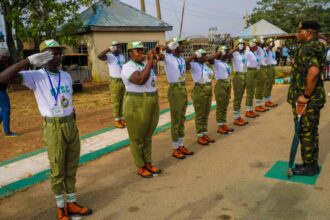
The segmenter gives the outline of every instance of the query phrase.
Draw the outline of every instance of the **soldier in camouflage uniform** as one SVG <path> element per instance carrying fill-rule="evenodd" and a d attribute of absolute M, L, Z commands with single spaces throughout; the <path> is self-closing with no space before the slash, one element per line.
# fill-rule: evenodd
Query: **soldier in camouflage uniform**
<path fill-rule="evenodd" d="M 304 21 L 299 26 L 299 31 L 297 35 L 297 39 L 301 44 L 297 49 L 294 58 L 294 64 L 292 68 L 292 79 L 288 95 L 288 101 L 291 105 L 293 110 L 295 121 L 297 117 L 296 102 L 298 111 L 300 106 L 308 105 L 301 119 L 300 141 L 301 143 L 301 153 L 303 164 L 299 165 L 296 165 L 293 171 L 297 175 L 312 176 L 319 173 L 318 158 L 318 146 L 319 139 L 318 128 L 320 116 L 320 111 L 324 105 L 325 101 L 325 94 L 323 82 L 321 77 L 324 70 L 325 62 L 325 57 L 324 55 L 325 47 L 318 39 L 318 33 L 320 29 L 320 25 L 316 22 L 312 21 Z"/>

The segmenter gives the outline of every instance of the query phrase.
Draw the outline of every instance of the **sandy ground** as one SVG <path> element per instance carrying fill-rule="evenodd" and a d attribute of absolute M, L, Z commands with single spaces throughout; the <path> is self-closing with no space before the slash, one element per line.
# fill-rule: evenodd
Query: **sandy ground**
<path fill-rule="evenodd" d="M 152 179 L 143 179 L 136 175 L 131 160 L 129 149 L 125 148 L 98 159 L 80 168 L 78 174 L 78 196 L 80 203 L 87 205 L 94 209 L 94 214 L 84 219 L 135 219 L 147 220 L 162 219 L 166 220 L 179 219 L 219 219 L 223 220 L 236 219 L 276 219 L 301 220 L 310 219 L 325 220 L 329 219 L 330 211 L 328 207 L 330 202 L 329 177 L 328 173 L 330 168 L 329 157 L 330 108 L 328 104 L 321 113 L 320 134 L 320 164 L 324 167 L 316 185 L 312 186 L 265 178 L 263 174 L 278 160 L 288 160 L 293 133 L 293 122 L 290 107 L 286 102 L 287 86 L 282 85 L 274 87 L 274 101 L 281 105 L 256 119 L 251 119 L 248 126 L 241 128 L 237 128 L 233 134 L 225 136 L 216 133 L 215 112 L 211 112 L 209 123 L 210 135 L 216 139 L 216 143 L 206 147 L 196 144 L 195 128 L 193 119 L 186 123 L 186 146 L 195 151 L 195 155 L 182 161 L 174 159 L 171 155 L 170 138 L 170 130 L 154 136 L 153 159 L 155 164 L 165 170 L 162 174 Z M 0 201 L 0 219 L 50 219 L 55 217 L 55 205 L 48 180 Z M 330 92 L 330 84 L 326 83 L 326 89 Z M 232 119 L 232 110 L 228 116 Z M 228 109 L 233 109 L 231 103 Z"/>
<path fill-rule="evenodd" d="M 20 134 L 20 136 L 15 138 L 6 138 L 0 133 L 0 161 L 6 160 L 11 158 L 40 148 L 44 146 L 42 138 L 42 126 L 43 120 L 39 113 L 35 99 L 32 91 L 20 88 L 15 88 L 14 91 L 10 91 L 9 94 L 11 102 L 11 130 Z M 108 87 L 108 83 L 84 83 L 84 92 L 75 94 L 74 97 L 74 105 L 76 110 L 78 127 L 81 135 L 87 134 L 103 128 L 113 126 L 114 119 L 113 121 L 109 88 Z M 158 86 L 160 98 L 160 107 L 163 108 L 168 107 L 167 96 L 167 92 L 168 84 L 164 75 L 158 76 Z M 187 86 L 189 94 L 193 86 L 192 80 L 188 74 Z M 2 124 L 0 128 L 2 131 Z"/>

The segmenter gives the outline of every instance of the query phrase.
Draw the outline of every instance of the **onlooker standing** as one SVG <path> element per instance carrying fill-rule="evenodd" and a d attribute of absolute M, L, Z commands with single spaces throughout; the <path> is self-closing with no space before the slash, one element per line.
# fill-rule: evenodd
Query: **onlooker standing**
<path fill-rule="evenodd" d="M 11 132 L 10 127 L 10 101 L 9 97 L 7 93 L 7 84 L 5 83 L 0 83 L 0 125 L 3 121 L 3 133 L 4 131 L 6 137 L 15 137 L 18 135 L 15 133 Z M 5 48 L 0 48 L 0 72 L 6 69 L 9 63 L 9 53 L 7 49 Z"/>
<path fill-rule="evenodd" d="M 279 66 L 280 65 L 281 55 L 281 46 L 280 48 L 279 46 L 275 52 L 276 65 Z"/>
<path fill-rule="evenodd" d="M 282 56 L 283 62 L 283 66 L 286 66 L 287 64 L 287 59 L 289 55 L 289 51 L 288 46 L 287 48 L 285 44 L 282 49 Z"/>

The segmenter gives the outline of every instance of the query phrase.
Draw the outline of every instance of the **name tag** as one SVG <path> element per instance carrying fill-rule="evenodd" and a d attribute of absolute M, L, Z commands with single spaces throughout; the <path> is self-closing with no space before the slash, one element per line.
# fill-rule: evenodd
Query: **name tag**
<path fill-rule="evenodd" d="M 56 116 L 54 117 L 59 116 L 63 116 L 64 114 L 64 110 L 62 106 L 54 106 L 52 109 L 53 116 Z"/>

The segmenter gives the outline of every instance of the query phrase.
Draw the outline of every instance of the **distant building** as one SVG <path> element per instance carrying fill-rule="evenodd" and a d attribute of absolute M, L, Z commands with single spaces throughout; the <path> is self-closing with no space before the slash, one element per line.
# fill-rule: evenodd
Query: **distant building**
<path fill-rule="evenodd" d="M 78 36 L 80 36 L 80 46 L 77 48 L 70 48 L 64 52 L 67 53 L 82 53 L 88 55 L 88 65 L 91 70 L 93 79 L 95 81 L 104 81 L 108 80 L 108 69 L 106 63 L 98 59 L 97 56 L 103 50 L 110 46 L 112 41 L 118 41 L 121 45 L 122 50 L 127 59 L 127 43 L 131 41 L 142 41 L 148 49 L 153 48 L 157 45 L 160 44 L 164 45 L 166 41 L 164 32 L 172 30 L 172 26 L 131 6 L 124 3 L 118 0 L 113 0 L 110 6 L 107 6 L 100 1 L 96 5 L 96 11 L 91 7 L 81 13 L 81 18 L 84 25 L 84 30 L 79 32 Z"/>
<path fill-rule="evenodd" d="M 193 55 L 194 52 L 199 49 L 204 49 L 207 53 L 208 54 L 213 54 L 217 46 L 216 44 L 212 44 L 209 42 L 209 38 L 203 36 L 197 35 L 198 36 L 193 36 L 187 37 L 187 45 L 185 46 L 185 50 L 183 54 L 184 57 L 188 57 L 192 55 Z"/>

